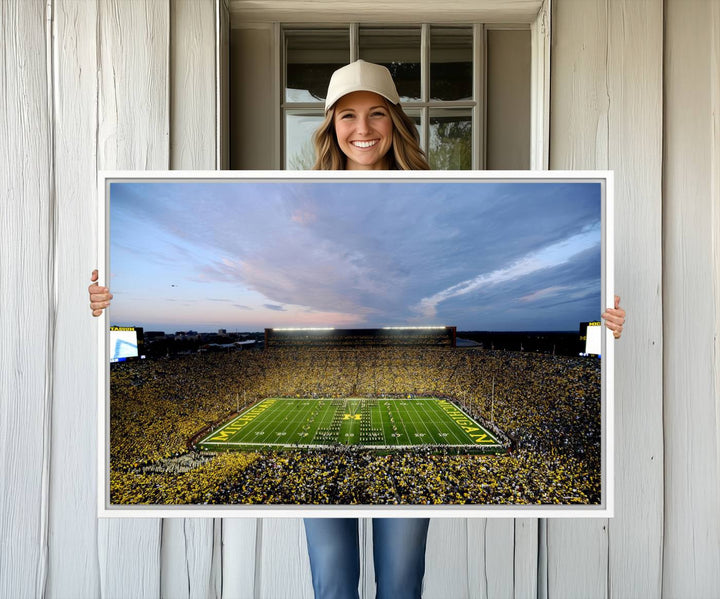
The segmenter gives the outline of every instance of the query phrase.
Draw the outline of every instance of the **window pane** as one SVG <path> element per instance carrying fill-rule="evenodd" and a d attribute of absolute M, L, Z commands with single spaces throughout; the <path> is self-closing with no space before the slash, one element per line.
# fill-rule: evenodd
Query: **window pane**
<path fill-rule="evenodd" d="M 302 112 L 286 113 L 285 124 L 285 170 L 311 170 L 315 160 L 315 154 L 312 139 L 312 135 L 322 122 L 324 117 L 323 113 Z"/>
<path fill-rule="evenodd" d="M 344 29 L 334 30 L 310 31 L 287 31 L 285 39 L 286 47 L 286 88 L 284 96 L 286 102 L 305 102 L 324 101 L 331 75 L 336 69 L 350 62 L 349 29 Z"/>
<path fill-rule="evenodd" d="M 436 170 L 470 170 L 472 163 L 471 112 L 466 109 L 455 110 L 451 109 L 435 109 L 430 111 L 430 119 L 429 123 L 430 137 L 428 156 L 430 167 Z"/>
<path fill-rule="evenodd" d="M 383 29 L 359 28 L 359 58 L 371 62 L 384 65 L 389 69 L 392 75 L 402 102 L 420 100 L 421 96 L 421 53 L 420 49 L 421 31 L 419 27 L 407 28 Z"/>
<path fill-rule="evenodd" d="M 420 109 L 411 109 L 404 108 L 404 111 L 410 118 L 415 124 L 419 137 L 420 141 L 420 145 L 422 148 L 426 147 L 425 141 L 423 138 L 423 132 L 421 124 L 421 116 Z"/>
<path fill-rule="evenodd" d="M 430 100 L 450 101 L 457 100 L 472 100 L 473 94 L 473 71 L 472 67 L 473 53 L 473 37 L 471 28 L 440 28 L 432 27 L 430 38 Z"/>

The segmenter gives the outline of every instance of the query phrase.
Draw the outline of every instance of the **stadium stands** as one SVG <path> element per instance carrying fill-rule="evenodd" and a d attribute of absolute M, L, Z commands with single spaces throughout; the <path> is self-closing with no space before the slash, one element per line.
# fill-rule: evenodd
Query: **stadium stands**
<path fill-rule="evenodd" d="M 374 346 L 362 344 L 356 346 L 270 345 L 270 349 L 226 354 L 206 353 L 111 365 L 110 450 L 112 503 L 191 504 L 243 503 L 314 504 L 396 503 L 591 504 L 600 502 L 601 421 L 599 360 L 428 345 Z M 248 404 L 268 396 L 308 397 L 405 396 L 414 394 L 454 398 L 514 441 L 515 447 L 511 454 L 495 456 L 437 454 L 437 448 L 383 455 L 355 447 L 340 447 L 330 451 L 301 450 L 199 455 L 179 470 L 175 459 L 188 454 L 187 439 L 233 414 L 241 397 Z"/>

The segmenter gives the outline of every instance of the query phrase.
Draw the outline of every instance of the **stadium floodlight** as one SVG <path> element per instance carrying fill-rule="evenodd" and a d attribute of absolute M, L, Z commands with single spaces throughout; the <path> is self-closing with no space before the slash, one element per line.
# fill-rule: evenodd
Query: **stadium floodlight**
<path fill-rule="evenodd" d="M 435 330 L 448 328 L 444 326 L 386 326 L 381 329 L 388 330 Z"/>
<path fill-rule="evenodd" d="M 297 328 L 289 327 L 287 328 L 274 328 L 269 330 L 276 331 L 322 331 L 335 330 L 334 327 L 307 327 Z"/>

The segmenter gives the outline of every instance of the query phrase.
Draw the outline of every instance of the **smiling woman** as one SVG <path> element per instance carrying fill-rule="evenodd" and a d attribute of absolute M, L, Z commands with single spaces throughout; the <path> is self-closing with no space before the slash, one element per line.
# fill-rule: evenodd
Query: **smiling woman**
<path fill-rule="evenodd" d="M 414 123 L 402 109 L 398 93 L 389 71 L 383 66 L 359 60 L 335 71 L 331 79 L 325 104 L 325 119 L 313 136 L 316 154 L 315 170 L 430 170 L 425 155 L 419 144 L 419 136 Z"/>
<path fill-rule="evenodd" d="M 388 170 L 387 154 L 392 144 L 392 134 L 393 126 L 386 103 L 381 96 L 372 92 L 358 91 L 345 96 L 338 101 L 334 111 L 333 119 L 338 145 L 346 157 L 346 170 Z"/>

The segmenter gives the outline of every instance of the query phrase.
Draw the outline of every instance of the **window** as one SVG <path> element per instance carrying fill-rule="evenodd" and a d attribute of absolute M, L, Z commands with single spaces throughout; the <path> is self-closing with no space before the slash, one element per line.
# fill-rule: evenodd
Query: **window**
<path fill-rule="evenodd" d="M 543 55 L 531 48 L 531 25 L 443 24 L 385 25 L 373 24 L 282 24 L 268 23 L 239 23 L 231 30 L 229 99 L 230 167 L 234 169 L 309 169 L 315 161 L 311 137 L 324 115 L 324 97 L 332 71 L 358 58 L 387 65 L 395 79 L 404 109 L 414 120 L 433 169 L 528 169 L 531 163 L 531 115 L 536 116 L 535 145 L 543 142 L 542 127 L 548 99 L 543 96 L 543 73 L 536 77 L 535 102 L 531 96 L 531 69 Z"/>
<path fill-rule="evenodd" d="M 352 25 L 345 27 L 302 29 L 287 29 L 283 30 L 284 68 L 283 97 L 282 101 L 284 152 L 284 169 L 310 169 L 314 160 L 311 136 L 324 116 L 324 97 L 331 74 L 337 68 L 358 58 L 387 66 L 396 83 L 403 107 L 416 123 L 432 169 L 461 169 L 480 168 L 479 159 L 481 153 L 474 150 L 481 142 L 479 89 L 477 74 L 483 72 L 475 53 L 478 30 L 477 26 L 448 26 L 420 25 L 397 27 Z"/>

